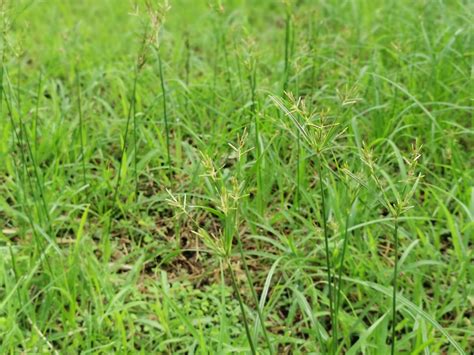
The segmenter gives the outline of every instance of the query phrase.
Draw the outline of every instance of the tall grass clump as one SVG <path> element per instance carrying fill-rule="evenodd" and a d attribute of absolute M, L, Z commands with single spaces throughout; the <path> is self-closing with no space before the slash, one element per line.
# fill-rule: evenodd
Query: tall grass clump
<path fill-rule="evenodd" d="M 29 133 L 24 120 L 22 105 L 22 79 L 23 71 L 20 58 L 24 50 L 21 43 L 13 44 L 8 41 L 8 33 L 11 27 L 8 3 L 3 1 L 0 6 L 3 17 L 2 42 L 2 65 L 0 77 L 0 99 L 2 112 L 4 101 L 6 106 L 6 114 L 9 118 L 12 134 L 13 147 L 10 152 L 18 181 L 19 191 L 18 197 L 28 224 L 33 232 L 37 254 L 44 253 L 47 249 L 47 244 L 53 244 L 51 220 L 39 166 L 36 161 Z M 17 76 L 16 91 L 13 85 L 12 80 L 5 65 L 9 53 L 16 59 L 17 67 Z M 51 272 L 48 258 L 46 258 L 46 265 Z M 38 105 L 39 97 L 36 97 L 36 108 Z M 35 220 L 36 216 L 39 221 L 39 226 Z"/>
<path fill-rule="evenodd" d="M 141 43 L 134 66 L 132 87 L 129 102 L 128 112 L 126 122 L 123 138 L 123 142 L 112 199 L 112 207 L 109 211 L 109 216 L 106 235 L 104 239 L 105 255 L 106 260 L 110 257 L 110 247 L 109 242 L 113 219 L 113 210 L 116 206 L 119 190 L 122 183 L 122 173 L 128 147 L 130 123 L 133 122 L 133 139 L 134 147 L 133 151 L 134 155 L 134 174 L 135 198 L 138 198 L 139 189 L 138 182 L 137 160 L 138 148 L 138 125 L 136 116 L 136 104 L 137 88 L 140 74 L 146 64 L 150 49 L 159 49 L 159 37 L 160 31 L 165 19 L 165 14 L 170 8 L 167 1 L 163 2 L 165 3 L 156 5 L 150 2 L 146 2 L 146 8 L 149 18 L 144 27 Z M 164 95 L 163 99 L 165 124 L 167 140 L 167 153 L 168 163 L 170 162 L 169 145 L 169 131 L 167 118 L 166 99 Z M 164 84 L 161 65 L 161 59 L 159 59 L 159 65 L 162 88 L 164 89 Z"/>
<path fill-rule="evenodd" d="M 259 110 L 259 103 L 257 94 L 258 82 L 257 74 L 258 66 L 258 54 L 256 50 L 256 44 L 253 38 L 247 37 L 244 43 L 246 50 L 244 51 L 245 55 L 243 59 L 244 68 L 246 73 L 249 91 L 249 120 L 248 125 L 252 125 L 254 136 L 254 152 L 256 183 L 256 189 L 255 196 L 258 214 L 262 217 L 264 217 L 264 196 L 263 171 L 263 153 L 260 129 Z"/>
<path fill-rule="evenodd" d="M 106 232 L 103 239 L 104 247 L 104 255 L 105 259 L 109 259 L 111 254 L 110 245 L 110 235 L 113 222 L 113 210 L 116 208 L 120 187 L 122 183 L 122 174 L 124 164 L 127 164 L 126 159 L 127 149 L 128 151 L 130 123 L 133 122 L 133 132 L 134 154 L 134 190 L 137 195 L 138 191 L 138 182 L 136 158 L 137 150 L 136 152 L 138 135 L 137 134 L 137 124 L 135 115 L 136 93 L 140 70 L 143 66 L 144 62 L 144 57 L 143 57 L 146 44 L 147 34 L 145 30 L 142 40 L 142 46 L 137 58 L 134 68 L 133 82 L 130 96 L 125 128 L 123 135 L 123 141 L 117 171 L 117 175 L 113 191 L 112 201 L 112 205 L 109 210 L 109 217 Z"/>
<path fill-rule="evenodd" d="M 165 127 L 166 151 L 166 159 L 167 163 L 168 177 L 171 178 L 171 171 L 172 167 L 170 147 L 170 129 L 169 116 L 167 104 L 167 90 L 162 61 L 161 34 L 166 18 L 166 13 L 170 11 L 171 7 L 167 0 L 158 4 L 154 4 L 150 1 L 146 2 L 147 11 L 149 16 L 152 32 L 151 30 L 150 45 L 158 60 L 160 83 L 162 94 L 162 104 L 163 116 Z M 186 80 L 189 80 L 189 63 L 187 60 L 186 68 L 187 72 L 186 76 Z"/>

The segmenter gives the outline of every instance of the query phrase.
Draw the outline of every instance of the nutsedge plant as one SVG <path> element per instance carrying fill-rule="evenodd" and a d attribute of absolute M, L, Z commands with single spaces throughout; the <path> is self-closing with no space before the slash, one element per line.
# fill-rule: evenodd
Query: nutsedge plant
<path fill-rule="evenodd" d="M 377 187 L 378 191 L 381 195 L 378 199 L 383 206 L 388 210 L 393 220 L 393 246 L 394 261 L 392 283 L 393 292 L 392 295 L 392 325 L 391 354 L 396 354 L 396 328 L 397 298 L 399 273 L 398 269 L 399 249 L 399 225 L 400 217 L 413 207 L 412 203 L 412 199 L 416 191 L 422 176 L 417 170 L 418 161 L 421 156 L 421 146 L 415 142 L 412 147 L 411 156 L 402 158 L 408 166 L 407 173 L 403 180 L 390 184 L 386 185 L 379 174 L 387 174 L 379 168 L 375 160 L 373 151 L 367 146 L 364 147 L 362 161 L 368 167 L 369 175 Z"/>
<path fill-rule="evenodd" d="M 344 130 L 339 130 L 337 123 L 330 121 L 326 112 L 308 111 L 304 100 L 300 98 L 296 99 L 293 95 L 287 94 L 291 105 L 289 109 L 281 99 L 275 96 L 270 96 L 270 98 L 280 110 L 282 110 L 295 126 L 309 149 L 315 154 L 316 164 L 316 170 L 319 182 L 319 192 L 321 200 L 321 220 L 324 238 L 326 266 L 329 306 L 329 314 L 333 330 L 335 325 L 335 319 L 334 304 L 335 296 L 333 290 L 333 281 L 331 259 L 329 228 L 327 218 L 328 209 L 326 203 L 326 192 L 324 187 L 324 183 L 327 166 L 326 168 L 327 161 L 326 154 L 332 150 L 335 146 L 334 142 L 344 134 Z"/>
<path fill-rule="evenodd" d="M 202 177 L 206 179 L 216 198 L 215 202 L 217 215 L 221 217 L 223 224 L 220 235 L 214 235 L 203 229 L 193 217 L 191 207 L 197 208 L 199 206 L 187 206 L 186 195 L 181 200 L 168 190 L 170 197 L 167 201 L 170 205 L 177 209 L 178 215 L 184 215 L 193 222 L 197 230 L 193 231 L 209 249 L 210 253 L 218 257 L 226 267 L 229 274 L 236 297 L 239 303 L 245 329 L 250 349 L 253 354 L 257 353 L 257 347 L 256 342 L 251 333 L 242 295 L 236 277 L 232 262 L 232 256 L 234 252 L 234 244 L 237 243 L 238 251 L 244 270 L 251 296 L 257 310 L 258 322 L 262 331 L 268 351 L 273 354 L 273 348 L 264 322 L 263 311 L 260 307 L 257 295 L 247 263 L 244 249 L 239 230 L 241 223 L 239 214 L 240 202 L 249 196 L 245 192 L 247 188 L 245 180 L 240 183 L 237 177 L 224 178 L 220 167 L 216 167 L 213 161 L 208 155 L 201 153 L 201 161 L 204 171 Z M 245 149 L 247 135 L 245 131 L 243 136 L 237 138 L 237 144 L 228 144 L 237 155 L 238 165 L 243 157 L 252 149 Z"/>

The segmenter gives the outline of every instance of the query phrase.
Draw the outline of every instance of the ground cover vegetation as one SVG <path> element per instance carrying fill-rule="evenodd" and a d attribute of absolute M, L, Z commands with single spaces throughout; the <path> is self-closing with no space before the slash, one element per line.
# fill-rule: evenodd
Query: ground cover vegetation
<path fill-rule="evenodd" d="M 434 354 L 469 353 L 474 349 L 473 280 L 474 195 L 473 140 L 473 5 L 470 1 L 345 0 L 341 1 L 309 0 L 135 1 L 119 0 L 1 0 L 0 141 L 0 353 L 215 353 Z"/>

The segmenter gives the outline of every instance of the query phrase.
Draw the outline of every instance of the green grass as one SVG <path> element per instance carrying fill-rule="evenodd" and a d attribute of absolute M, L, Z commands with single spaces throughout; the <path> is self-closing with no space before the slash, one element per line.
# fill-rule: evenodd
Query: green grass
<path fill-rule="evenodd" d="M 471 353 L 474 346 L 474 277 L 473 256 L 474 226 L 473 5 L 468 1 L 432 1 L 380 0 L 316 1 L 174 0 L 167 9 L 164 1 L 68 0 L 0 0 L 2 26 L 0 84 L 0 353 L 256 353 L 393 354 Z"/>

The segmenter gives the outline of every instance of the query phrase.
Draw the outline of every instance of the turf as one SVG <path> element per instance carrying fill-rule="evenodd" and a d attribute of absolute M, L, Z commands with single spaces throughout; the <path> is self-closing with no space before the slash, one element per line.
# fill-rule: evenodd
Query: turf
<path fill-rule="evenodd" d="M 473 254 L 474 223 L 473 6 L 469 1 L 350 0 L 344 1 L 173 0 L 167 7 L 165 1 L 85 0 L 1 0 L 2 25 L 0 87 L 0 353 L 259 353 L 436 354 L 469 353 L 474 350 L 474 281 Z"/>

